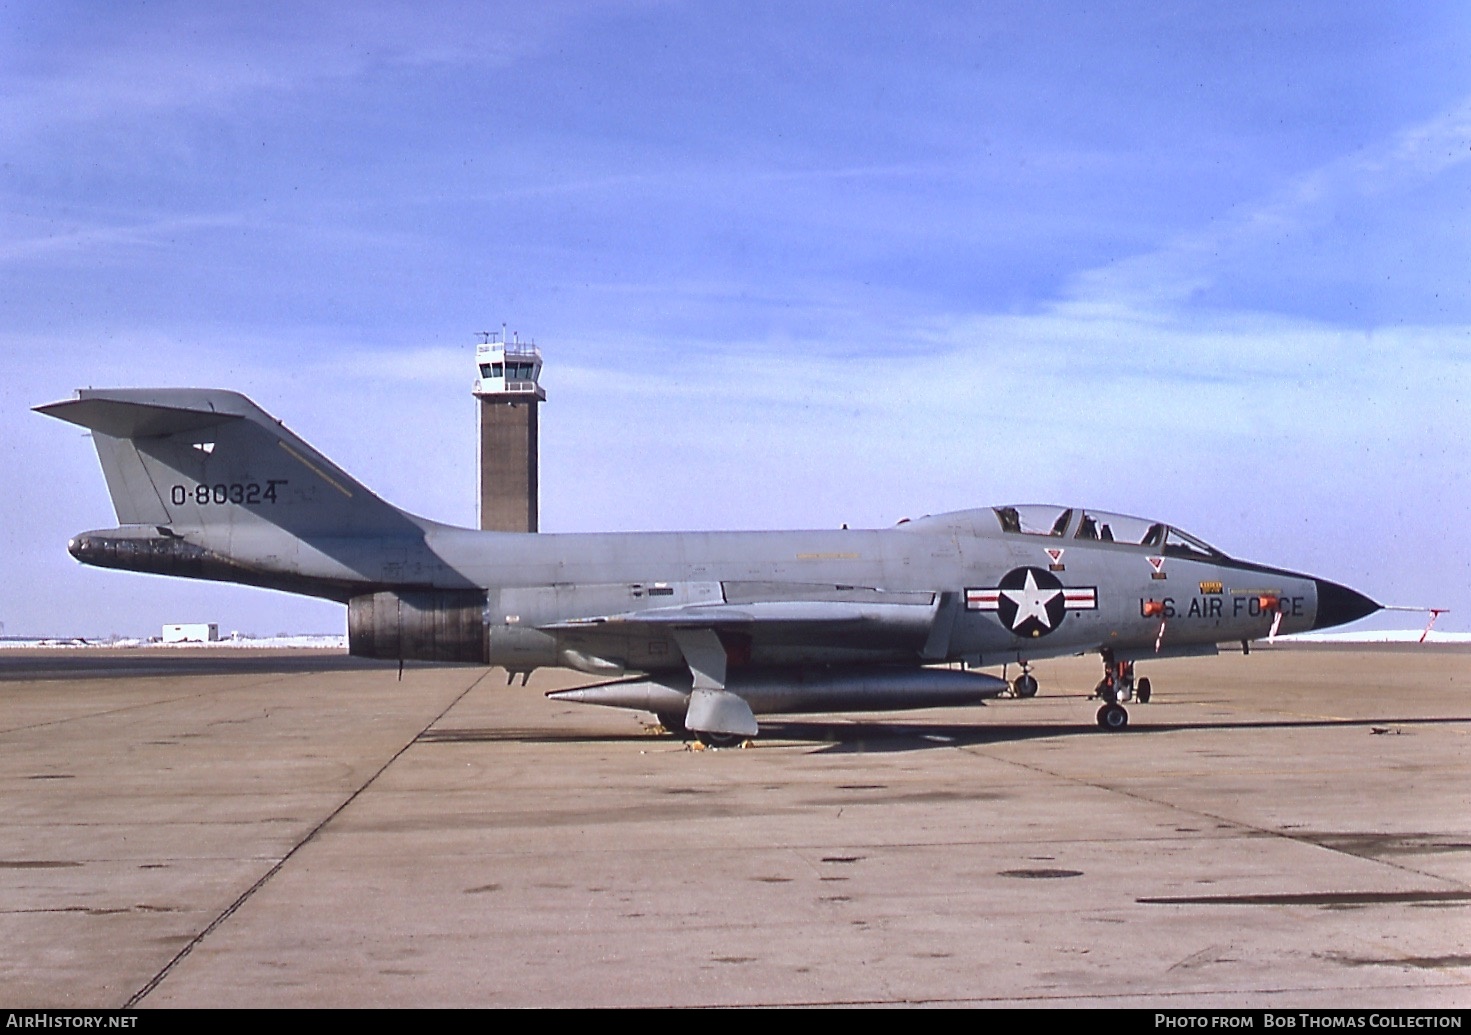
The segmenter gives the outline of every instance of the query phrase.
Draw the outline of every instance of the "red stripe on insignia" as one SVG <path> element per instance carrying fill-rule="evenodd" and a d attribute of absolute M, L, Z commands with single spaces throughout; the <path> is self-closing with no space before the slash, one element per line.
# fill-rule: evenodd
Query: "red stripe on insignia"
<path fill-rule="evenodd" d="M 1064 588 L 1064 595 L 1065 606 L 1074 609 L 1096 609 L 1096 588 L 1089 587 L 1087 588 Z"/>

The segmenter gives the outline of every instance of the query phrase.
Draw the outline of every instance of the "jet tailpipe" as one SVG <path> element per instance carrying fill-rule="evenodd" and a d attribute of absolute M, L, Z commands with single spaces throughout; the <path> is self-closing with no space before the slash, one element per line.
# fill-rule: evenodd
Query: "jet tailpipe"
<path fill-rule="evenodd" d="M 939 669 L 821 669 L 759 670 L 731 673 L 724 688 L 746 700 L 755 714 L 888 710 L 969 705 L 1000 695 L 1007 689 L 1006 681 L 985 674 Z M 684 714 L 692 687 L 691 677 L 687 674 L 625 680 L 548 693 L 552 699 L 635 709 L 662 714 Z"/>
<path fill-rule="evenodd" d="M 349 651 L 354 656 L 388 659 L 405 659 L 486 664 L 489 640 L 484 621 L 485 594 L 479 591 L 428 590 L 363 594 L 350 600 L 348 615 Z"/>

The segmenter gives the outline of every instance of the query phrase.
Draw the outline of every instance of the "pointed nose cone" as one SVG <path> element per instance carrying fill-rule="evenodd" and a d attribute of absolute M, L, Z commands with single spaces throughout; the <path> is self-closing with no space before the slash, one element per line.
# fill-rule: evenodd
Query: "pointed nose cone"
<path fill-rule="evenodd" d="M 1382 606 L 1366 596 L 1344 586 L 1324 580 L 1315 580 L 1317 595 L 1317 613 L 1312 629 L 1316 630 L 1341 625 L 1363 618 L 1380 610 Z"/>

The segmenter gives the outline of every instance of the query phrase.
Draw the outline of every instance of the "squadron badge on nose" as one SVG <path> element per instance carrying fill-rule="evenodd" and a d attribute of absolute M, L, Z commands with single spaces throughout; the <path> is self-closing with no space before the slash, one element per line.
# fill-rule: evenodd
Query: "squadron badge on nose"
<path fill-rule="evenodd" d="M 966 606 L 969 611 L 995 611 L 1004 625 L 1017 637 L 1035 638 L 1047 635 L 1056 629 L 1071 610 L 1095 610 L 1097 605 L 1096 587 L 1065 587 L 1054 574 L 1041 568 L 1029 566 L 1010 570 L 994 588 L 966 588 Z"/>

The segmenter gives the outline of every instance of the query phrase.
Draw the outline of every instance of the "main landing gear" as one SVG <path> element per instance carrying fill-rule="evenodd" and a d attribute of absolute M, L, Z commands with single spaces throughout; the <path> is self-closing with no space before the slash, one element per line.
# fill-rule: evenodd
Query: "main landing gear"
<path fill-rule="evenodd" d="M 1148 703 L 1153 695 L 1150 680 L 1146 677 L 1135 680 L 1133 661 L 1116 660 L 1111 649 L 1105 648 L 1102 652 L 1104 667 L 1104 676 L 1095 689 L 1094 695 L 1104 702 L 1098 710 L 1097 721 L 1100 728 L 1109 731 L 1120 731 L 1127 727 L 1129 719 L 1128 712 L 1122 705 L 1136 698 L 1141 703 Z"/>
<path fill-rule="evenodd" d="M 711 732 L 709 731 L 700 731 L 695 733 L 696 738 L 704 747 L 729 748 L 738 746 L 746 739 L 739 734 Z"/>
<path fill-rule="evenodd" d="M 692 737 L 705 747 L 725 748 L 739 746 L 746 738 L 739 734 L 704 731 L 692 731 L 685 726 L 684 716 L 671 713 L 656 713 L 655 717 L 663 732 L 675 737 L 688 738 Z"/>

